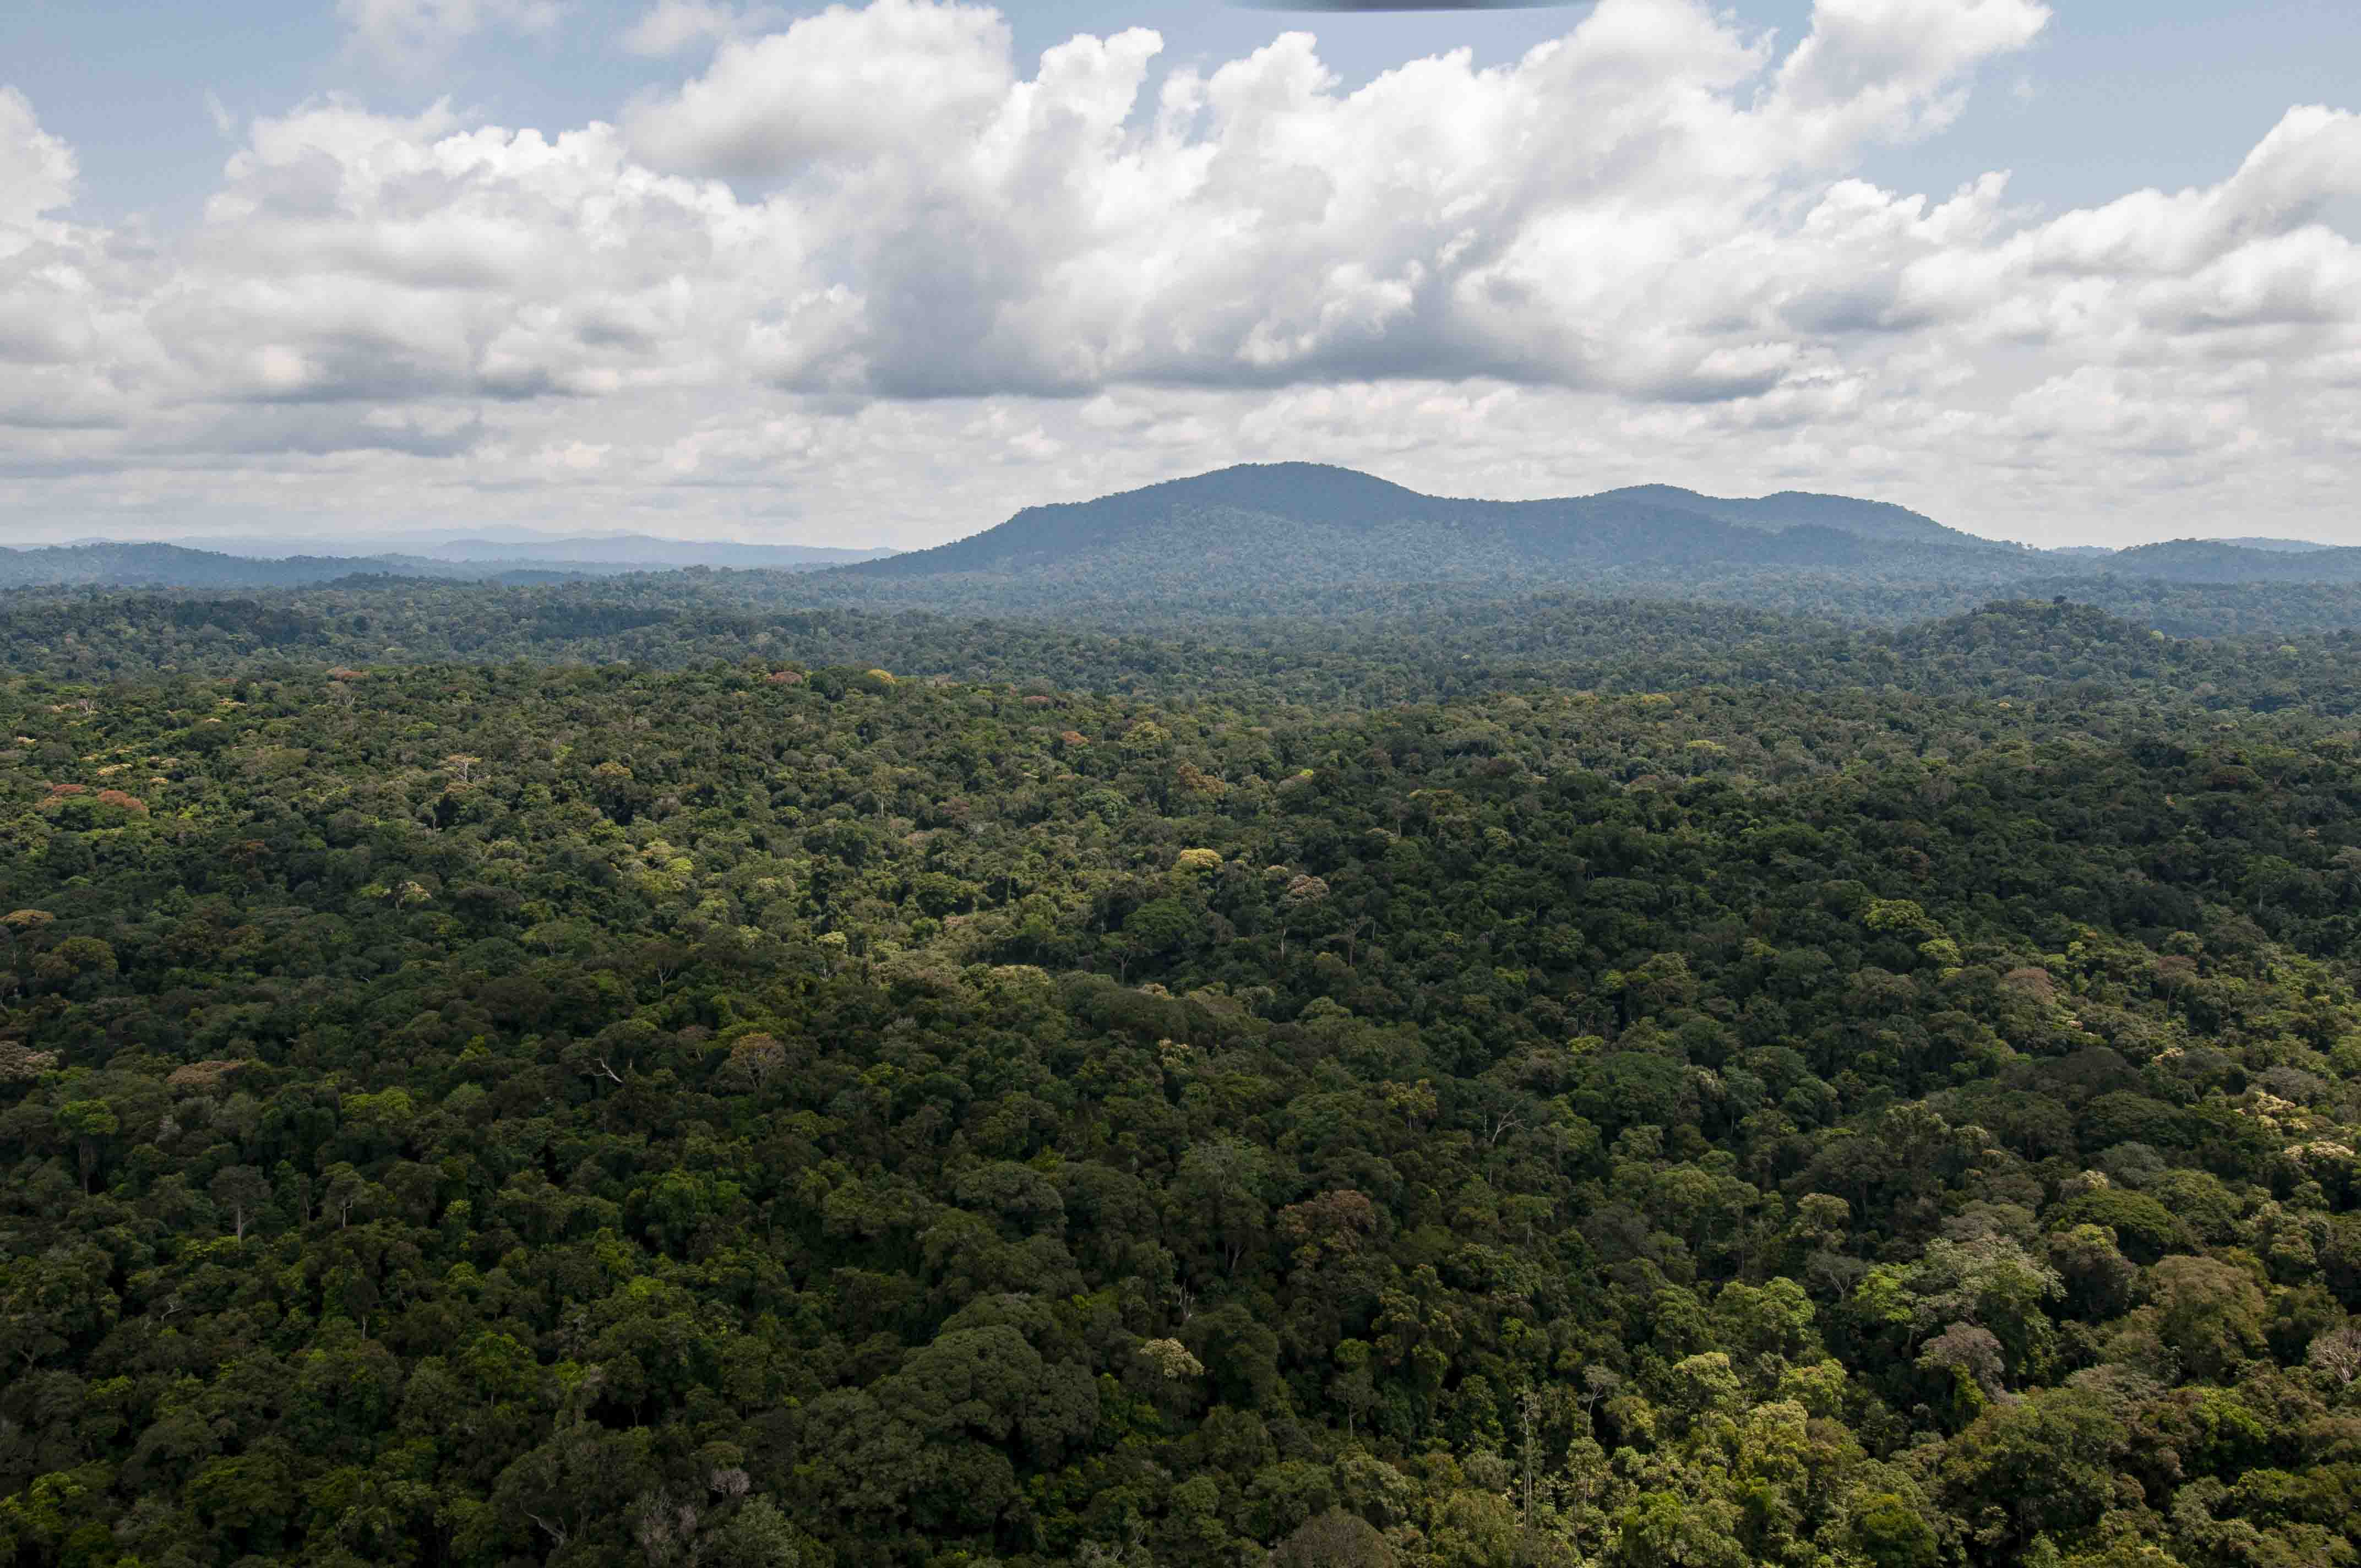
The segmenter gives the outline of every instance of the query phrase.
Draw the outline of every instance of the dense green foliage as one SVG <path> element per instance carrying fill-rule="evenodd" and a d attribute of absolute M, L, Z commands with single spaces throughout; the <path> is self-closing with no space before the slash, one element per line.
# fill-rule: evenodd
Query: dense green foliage
<path fill-rule="evenodd" d="M 315 670 L 324 663 L 618 662 L 672 670 L 754 654 L 816 664 L 882 663 L 906 674 L 984 682 L 1019 680 L 1158 697 L 1208 696 L 1331 706 L 1445 699 L 1533 686 L 1642 691 L 1703 682 L 1772 684 L 1794 690 L 1879 689 L 1894 696 L 1979 696 L 2071 701 L 2079 723 L 2103 706 L 2136 699 L 2147 712 L 2180 706 L 2348 712 L 2361 682 L 2361 635 L 2301 630 L 2187 640 L 2075 603 L 2010 602 L 1933 622 L 1879 629 L 1697 603 L 1561 595 L 1331 598 L 1317 617 L 1255 615 L 1217 604 L 1141 606 L 1101 627 L 1089 620 L 981 621 L 925 612 L 780 607 L 787 592 L 748 592 L 760 575 L 691 572 L 606 584 L 500 590 L 376 580 L 258 598 L 112 594 L 27 594 L 0 600 L 0 668 L 101 681 L 157 674 Z"/>
<path fill-rule="evenodd" d="M 9 606 L 0 732 L 0 1561 L 134 1568 L 368 1563 L 1159 1568 L 1697 1568 L 2335 1564 L 2361 1561 L 2361 649 L 2349 635 L 2189 643 L 2073 605 L 2022 604 L 1883 633 L 1662 603 L 1465 599 L 1423 619 L 1341 601 L 1313 627 L 1217 616 L 1136 634 L 745 603 L 735 574 L 544 590 L 358 584 L 258 598 L 34 596 Z"/>

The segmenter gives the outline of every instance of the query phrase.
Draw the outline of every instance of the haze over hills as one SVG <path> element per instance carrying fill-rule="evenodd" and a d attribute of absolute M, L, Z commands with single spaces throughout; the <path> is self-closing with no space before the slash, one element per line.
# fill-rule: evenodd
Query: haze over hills
<path fill-rule="evenodd" d="M 2182 582 L 2226 582 L 2361 583 L 2361 548 L 2322 546 L 2291 548 L 2280 542 L 2247 545 L 2227 541 L 2183 539 L 2126 548 L 2107 558 L 2103 567 L 2113 572 Z"/>
<path fill-rule="evenodd" d="M 241 553 L 163 543 L 88 542 L 67 545 L 0 550 L 0 587 L 144 587 L 261 588 L 312 585 L 358 576 L 520 583 L 706 566 L 799 573 L 877 558 L 890 552 L 736 543 L 732 542 L 674 542 L 640 535 L 526 542 L 494 539 L 457 540 L 431 546 L 429 553 Z"/>
<path fill-rule="evenodd" d="M 209 553 L 265 560 L 307 557 L 425 559 L 451 562 L 624 565 L 643 570 L 693 565 L 798 570 L 856 563 L 895 554 L 884 548 L 848 548 L 719 540 L 679 540 L 636 533 L 561 535 L 515 526 L 491 525 L 478 528 L 394 532 L 339 531 L 328 537 L 268 533 L 192 536 L 157 543 Z M 149 542 L 93 538 L 71 541 L 71 545 L 119 546 Z"/>
<path fill-rule="evenodd" d="M 2214 540 L 2210 543 L 2261 551 L 2301 554 L 2341 548 L 2314 541 L 2273 537 L 2242 536 Z"/>
<path fill-rule="evenodd" d="M 410 549 L 384 550 L 385 537 L 346 533 L 338 544 L 291 556 L 266 541 L 212 541 L 237 551 L 172 544 L 102 543 L 0 553 L 0 586 L 262 587 L 324 583 L 355 574 L 516 582 L 697 567 L 781 573 L 815 604 L 886 602 L 966 611 L 1025 611 L 1086 601 L 1318 595 L 1385 585 L 1500 593 L 1570 589 L 1795 606 L 1815 582 L 1843 591 L 1932 585 L 1986 597 L 2029 591 L 2030 585 L 2116 576 L 2174 584 L 2361 584 L 2361 551 L 2288 540 L 2182 540 L 2113 551 L 2083 548 L 2041 551 L 1980 538 L 1891 502 L 1792 490 L 1759 498 L 1720 498 L 1670 485 L 1642 485 L 1579 497 L 1510 501 L 1429 496 L 1366 473 L 1314 463 L 1240 465 L 1089 500 L 1025 508 L 999 525 L 947 544 L 905 554 L 788 544 L 667 540 L 635 534 L 558 537 L 504 528 L 409 536 Z"/>
<path fill-rule="evenodd" d="M 2199 543 L 2267 553 L 2300 554 L 2331 551 L 2345 548 L 2315 541 L 2263 536 L 2239 536 L 2215 539 L 2193 539 L 2179 543 Z M 2143 546 L 2070 545 L 2052 547 L 2048 554 L 2065 556 L 2104 557 L 2117 555 Z"/>
<path fill-rule="evenodd" d="M 265 588 L 313 585 L 357 576 L 387 576 L 450 580 L 545 581 L 588 572 L 607 575 L 636 568 L 587 565 L 567 573 L 540 563 L 459 563 L 401 555 L 356 556 L 300 555 L 266 559 L 155 543 L 93 543 L 0 550 L 0 587 L 126 587 Z"/>
<path fill-rule="evenodd" d="M 677 541 L 644 535 L 629 534 L 520 541 L 500 538 L 463 539 L 435 545 L 423 553 L 439 560 L 478 562 L 526 560 L 567 565 L 587 564 L 625 565 L 646 570 L 692 565 L 785 570 L 811 570 L 889 557 L 895 552 L 880 548 L 860 549 L 715 541 Z"/>

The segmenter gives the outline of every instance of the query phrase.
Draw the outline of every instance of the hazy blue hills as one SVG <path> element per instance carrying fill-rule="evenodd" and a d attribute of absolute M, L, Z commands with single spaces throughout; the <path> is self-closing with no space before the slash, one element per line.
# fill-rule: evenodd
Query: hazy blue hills
<path fill-rule="evenodd" d="M 0 587 L 125 587 L 259 588 L 309 586 L 357 576 L 524 583 L 702 566 L 803 572 L 879 558 L 889 552 L 713 542 L 678 542 L 629 535 L 555 540 L 465 539 L 435 543 L 424 554 L 400 552 L 339 554 L 247 554 L 160 543 L 95 542 L 0 551 Z"/>
<path fill-rule="evenodd" d="M 856 549 L 715 541 L 676 541 L 643 535 L 577 536 L 527 543 L 507 538 L 463 539 L 432 546 L 423 553 L 437 560 L 475 563 L 530 561 L 565 566 L 620 565 L 640 570 L 699 566 L 784 570 L 811 570 L 878 559 L 895 554 L 884 549 Z"/>
<path fill-rule="evenodd" d="M 636 568 L 579 564 L 569 573 L 539 562 L 449 562 L 408 555 L 249 557 L 158 543 L 95 543 L 21 549 L 0 548 L 0 587 L 140 587 L 259 588 L 310 586 L 358 576 L 385 576 L 444 580 L 533 582 L 588 573 L 607 574 Z"/>
<path fill-rule="evenodd" d="M 2178 582 L 2323 583 L 2361 583 L 2361 548 L 2312 545 L 2290 549 L 2290 542 L 2240 543 L 2232 541 L 2184 539 L 2133 547 L 2114 553 L 2102 565 L 2108 572 Z"/>
<path fill-rule="evenodd" d="M 2252 536 L 2222 539 L 2213 543 L 2261 551 L 2297 554 L 2303 554 L 2340 548 L 2315 541 L 2271 537 Z"/>
<path fill-rule="evenodd" d="M 2236 550 L 2290 554 L 2309 554 L 2344 548 L 2314 541 L 2263 536 L 2244 536 L 2205 540 L 2187 540 L 2177 543 L 2233 548 Z M 2120 547 L 2092 545 L 2054 547 L 2045 553 L 2066 557 L 2109 558 L 2145 547 Z M 2230 557 L 2235 563 L 2244 557 Z"/>

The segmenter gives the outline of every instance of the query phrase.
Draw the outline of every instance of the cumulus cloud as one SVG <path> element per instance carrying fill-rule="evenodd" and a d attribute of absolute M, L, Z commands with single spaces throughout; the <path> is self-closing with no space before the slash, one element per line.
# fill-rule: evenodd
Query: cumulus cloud
<path fill-rule="evenodd" d="M 1773 115 L 1785 118 L 1806 156 L 1841 160 L 1865 137 L 1906 140 L 1949 125 L 1965 103 L 1969 72 L 1982 62 L 2028 45 L 2048 21 L 2048 8 L 2034 0 L 1817 0 L 1810 34 L 1777 70 Z"/>
<path fill-rule="evenodd" d="M 783 385 L 859 385 L 890 396 L 1085 390 L 1112 379 L 1250 386 L 1355 376 L 1474 375 L 1708 400 L 1767 390 L 1806 356 L 1769 319 L 1760 342 L 1722 342 L 1734 276 L 1753 273 L 1766 247 L 1798 271 L 1824 259 L 1785 230 L 1799 181 L 1872 145 L 1914 136 L 1947 118 L 1977 64 L 2028 42 L 2047 16 L 2031 0 L 1822 0 L 1811 34 L 1782 61 L 1730 21 L 1686 0 L 1606 0 L 1565 38 L 1501 69 L 1477 69 L 1465 52 L 1409 64 L 1355 92 L 1343 92 L 1302 32 L 1206 73 L 1183 69 L 1142 102 L 1159 38 L 1141 29 L 1048 50 L 1031 81 L 1017 79 L 1002 18 L 981 6 L 879 0 L 862 11 L 836 8 L 764 38 L 725 45 L 708 71 L 626 116 L 631 148 L 652 166 L 756 182 L 817 219 L 828 240 L 810 252 L 845 298 L 814 339 L 782 354 Z"/>
<path fill-rule="evenodd" d="M 618 40 L 627 52 L 652 59 L 668 58 L 719 40 L 738 37 L 753 29 L 759 22 L 772 14 L 767 8 L 746 8 L 717 4 L 710 0 L 657 0 Z"/>
<path fill-rule="evenodd" d="M 0 466 L 51 476 L 50 511 L 149 493 L 131 477 L 203 465 L 219 505 L 442 506 L 626 516 L 638 526 L 751 524 L 757 506 L 838 519 L 837 534 L 915 543 L 987 524 L 1011 508 L 1248 457 L 1318 455 L 1462 493 L 1553 494 L 1635 480 L 1872 490 L 1960 523 L 2030 534 L 2136 506 L 2202 524 L 2230 496 L 2289 520 L 2337 498 L 2361 388 L 2361 254 L 2334 217 L 2361 183 L 2361 118 L 2298 107 L 2216 183 L 2047 215 L 2013 204 L 2001 172 L 1938 194 L 1884 190 L 1855 174 L 1865 155 L 1949 124 L 1982 70 L 2037 38 L 2048 13 L 2032 0 L 1818 0 L 1809 31 L 1784 49 L 1701 0 L 1603 0 L 1560 39 L 1492 68 L 1462 52 L 1407 62 L 1356 88 L 1340 82 L 1302 32 L 1216 66 L 1162 69 L 1152 31 L 1071 38 L 1021 71 L 998 12 L 941 0 L 872 0 L 752 38 L 704 0 L 665 0 L 642 18 L 645 49 L 720 39 L 706 67 L 603 122 L 551 131 L 485 126 L 443 106 L 403 118 L 331 98 L 249 122 L 196 231 L 167 247 L 65 222 L 72 160 L 19 94 L 0 95 L 0 362 L 38 395 L 0 397 Z M 469 27 L 526 12 L 480 0 L 346 0 Z"/>
<path fill-rule="evenodd" d="M 22 93 L 12 87 L 0 86 L 0 247 L 26 244 L 43 216 L 66 204 L 71 195 L 78 168 L 71 150 L 61 139 L 41 130 L 32 106 Z"/>
<path fill-rule="evenodd" d="M 1008 26 L 996 10 L 924 0 L 876 0 L 863 11 L 837 6 L 795 23 L 784 33 L 724 45 L 706 72 L 667 97 L 636 105 L 630 122 L 638 148 L 655 164 L 727 174 L 789 173 L 816 159 L 856 159 L 891 151 L 906 156 L 951 152 L 950 137 L 979 126 L 1005 103 L 1015 83 Z"/>
<path fill-rule="evenodd" d="M 530 35 L 546 33 L 557 25 L 565 9 L 561 0 L 338 0 L 337 8 L 355 47 L 382 63 L 404 70 L 429 64 L 468 38 L 491 30 Z"/>

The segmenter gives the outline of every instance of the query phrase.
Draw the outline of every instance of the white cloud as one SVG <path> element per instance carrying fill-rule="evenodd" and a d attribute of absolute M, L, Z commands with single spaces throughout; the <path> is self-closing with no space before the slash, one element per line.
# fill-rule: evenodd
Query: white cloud
<path fill-rule="evenodd" d="M 637 104 L 626 123 L 634 152 L 657 166 L 773 183 L 829 238 L 811 254 L 847 299 L 810 353 L 781 356 L 788 385 L 860 385 L 889 395 L 1086 389 L 1115 379 L 1260 385 L 1335 376 L 1462 373 L 1710 399 L 1767 389 L 1802 355 L 1793 342 L 1726 343 L 1704 328 L 1733 309 L 1732 273 L 1752 273 L 1805 178 L 1819 167 L 1939 123 L 1976 64 L 2029 40 L 2047 14 L 2027 0 L 1824 0 L 1816 30 L 1782 62 L 1758 39 L 1687 0 L 1607 0 L 1565 39 L 1504 68 L 1478 71 L 1465 53 L 1411 63 L 1354 93 L 1342 92 L 1301 32 L 1205 74 L 1174 73 L 1151 108 L 1140 99 L 1159 39 L 1141 30 L 1050 49 L 1033 81 L 1015 77 L 1005 26 L 986 9 L 918 0 L 879 0 L 864 11 L 834 9 L 761 40 L 725 45 L 710 70 L 670 95 Z"/>
<path fill-rule="evenodd" d="M 919 0 L 878 0 L 863 11 L 836 5 L 766 38 L 724 44 L 708 71 L 666 100 L 640 104 L 630 118 L 634 142 L 654 163 L 710 173 L 759 174 L 788 172 L 814 159 L 856 159 L 894 150 L 914 158 L 949 150 L 955 136 L 978 129 L 1006 99 L 1014 84 L 1008 27 L 998 13 L 984 7 Z"/>
<path fill-rule="evenodd" d="M 1638 480 L 1870 490 L 1986 529 L 2292 531 L 2343 502 L 2361 367 L 2361 252 L 2334 217 L 2361 188 L 2361 117 L 2298 107 L 2218 183 L 2048 215 L 2013 206 L 2001 173 L 1934 196 L 1881 189 L 1855 174 L 1864 155 L 1946 124 L 1981 70 L 2034 38 L 2047 13 L 2028 0 L 1820 0 L 1810 33 L 1784 49 L 1698 0 L 1604 0 L 1562 39 L 1491 69 L 1461 53 L 1418 60 L 1348 90 L 1300 32 L 1215 67 L 1158 71 L 1154 33 L 1072 38 L 1020 72 L 1003 18 L 979 5 L 878 0 L 720 43 L 708 68 L 605 122 L 554 132 L 481 126 L 443 106 L 407 119 L 331 99 L 250 121 L 196 232 L 166 247 L 63 221 L 72 159 L 19 94 L 0 94 L 0 457 L 27 517 L 87 519 L 176 493 L 189 509 L 567 518 L 713 530 L 782 507 L 838 536 L 917 543 L 987 524 L 1012 509 L 1243 458 L 1319 455 L 1456 493 L 1555 494 Z M 696 0 L 667 0 L 679 43 L 732 24 Z M 480 28 L 497 8 L 446 1 L 408 13 Z"/>
<path fill-rule="evenodd" d="M 62 140 L 40 129 L 32 106 L 23 93 L 13 87 L 0 86 L 0 256 L 13 243 L 22 245 L 48 214 L 67 204 L 72 196 L 78 166 L 71 148 Z"/>
<path fill-rule="evenodd" d="M 2036 0 L 1817 0 L 1811 32 L 1778 69 L 1773 112 L 1784 115 L 1807 154 L 1841 159 L 1864 137 L 1906 140 L 1949 124 L 1964 103 L 1969 73 L 1985 61 L 2027 46 L 2047 24 L 2050 12 Z"/>
<path fill-rule="evenodd" d="M 741 36 L 773 14 L 768 7 L 749 8 L 716 4 L 711 0 L 658 0 L 618 40 L 627 52 L 647 58 L 667 58 L 684 53 L 695 48 Z"/>
<path fill-rule="evenodd" d="M 565 9 L 562 0 L 337 0 L 337 10 L 355 47 L 384 64 L 405 70 L 429 65 L 456 45 L 480 33 L 497 30 L 529 36 L 547 33 L 557 25 Z"/>

